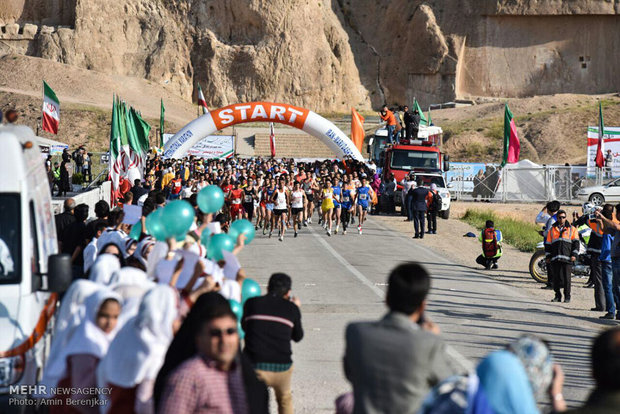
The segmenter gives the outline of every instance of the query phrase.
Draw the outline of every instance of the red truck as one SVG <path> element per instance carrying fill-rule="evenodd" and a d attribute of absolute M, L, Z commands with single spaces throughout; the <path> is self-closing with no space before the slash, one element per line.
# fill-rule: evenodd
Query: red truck
<path fill-rule="evenodd" d="M 397 206 L 401 204 L 401 193 L 402 187 L 399 183 L 412 171 L 418 175 L 431 174 L 441 174 L 449 169 L 449 157 L 440 151 L 443 131 L 439 126 L 421 126 L 416 139 L 409 140 L 401 139 L 398 144 L 390 147 L 386 145 L 387 139 L 387 128 L 378 129 L 369 144 L 369 152 L 371 157 L 382 170 L 381 178 L 385 181 L 392 173 L 398 184 L 395 198 Z"/>

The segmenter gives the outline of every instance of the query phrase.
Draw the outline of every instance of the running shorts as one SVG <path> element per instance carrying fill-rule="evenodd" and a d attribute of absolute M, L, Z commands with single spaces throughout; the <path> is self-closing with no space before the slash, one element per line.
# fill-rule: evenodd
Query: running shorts
<path fill-rule="evenodd" d="M 232 204 L 231 207 L 231 215 L 232 217 L 236 217 L 238 214 L 243 212 L 243 209 L 241 204 Z"/>
<path fill-rule="evenodd" d="M 292 207 L 291 210 L 293 215 L 296 215 L 303 212 L 304 208 L 303 207 L 299 208 L 296 207 Z"/>
<path fill-rule="evenodd" d="M 266 205 L 266 209 L 269 211 L 273 211 L 274 209 L 274 203 L 267 203 Z"/>
<path fill-rule="evenodd" d="M 358 203 L 359 207 L 360 205 L 363 211 L 367 211 L 368 209 L 368 202 L 364 203 Z"/>
<path fill-rule="evenodd" d="M 311 193 L 306 193 L 306 197 L 308 202 L 313 202 L 313 194 Z"/>
<path fill-rule="evenodd" d="M 277 216 L 281 216 L 282 214 L 287 212 L 287 209 L 273 209 L 273 211 L 276 217 Z"/>
<path fill-rule="evenodd" d="M 332 200 L 330 199 L 324 199 L 321 206 L 322 211 L 325 212 L 329 210 L 334 208 L 334 204 Z"/>

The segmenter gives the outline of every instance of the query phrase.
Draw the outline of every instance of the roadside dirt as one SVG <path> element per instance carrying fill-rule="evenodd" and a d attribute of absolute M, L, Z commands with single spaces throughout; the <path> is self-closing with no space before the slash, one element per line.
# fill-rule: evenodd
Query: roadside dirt
<path fill-rule="evenodd" d="M 498 261 L 499 269 L 495 270 L 485 270 L 476 263 L 475 259 L 481 252 L 481 246 L 477 238 L 463 237 L 466 233 L 471 232 L 477 235 L 478 230 L 464 222 L 460 221 L 456 213 L 449 220 L 438 219 L 438 235 L 425 235 L 424 239 L 415 241 L 420 244 L 469 269 L 473 274 L 478 274 L 482 277 L 489 277 L 500 283 L 505 283 L 523 290 L 527 294 L 543 303 L 550 302 L 554 295 L 553 291 L 541 289 L 543 285 L 533 280 L 530 276 L 528 266 L 532 254 L 521 252 L 509 245 L 504 245 L 502 258 Z M 587 318 L 592 321 L 600 324 L 602 328 L 616 325 L 615 321 L 602 321 L 598 319 L 603 313 L 589 311 L 594 305 L 593 289 L 584 288 L 586 279 L 574 278 L 572 280 L 572 294 L 571 303 L 563 303 L 555 304 L 559 311 L 576 317 Z M 538 205 L 485 204 L 484 207 L 491 208 L 501 214 L 510 214 L 527 215 L 531 210 L 530 220 L 534 220 L 535 216 L 540 209 Z M 404 216 L 372 216 L 378 222 L 391 229 L 413 237 L 413 223 L 404 221 Z M 468 208 L 475 207 L 475 203 L 455 203 L 450 210 L 463 212 Z"/>

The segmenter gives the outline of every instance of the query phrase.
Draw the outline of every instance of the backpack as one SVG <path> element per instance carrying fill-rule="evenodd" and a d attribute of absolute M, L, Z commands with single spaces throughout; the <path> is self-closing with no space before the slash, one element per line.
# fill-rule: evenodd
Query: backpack
<path fill-rule="evenodd" d="M 486 258 L 491 258 L 495 257 L 498 251 L 497 236 L 494 228 L 488 228 L 483 230 L 482 237 L 482 247 L 483 253 Z"/>
<path fill-rule="evenodd" d="M 442 198 L 438 192 L 435 193 L 433 193 L 432 198 L 431 206 L 430 206 L 432 211 L 440 211 L 442 207 Z"/>

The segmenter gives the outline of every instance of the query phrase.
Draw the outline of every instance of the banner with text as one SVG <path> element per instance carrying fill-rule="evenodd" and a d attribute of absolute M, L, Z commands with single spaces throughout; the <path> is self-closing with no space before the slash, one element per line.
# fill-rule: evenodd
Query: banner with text
<path fill-rule="evenodd" d="M 620 127 L 606 127 L 604 128 L 603 141 L 604 146 L 603 156 L 607 157 L 609 150 L 612 158 L 611 165 L 608 165 L 612 168 L 611 175 L 614 177 L 620 176 Z M 587 166 L 590 173 L 595 170 L 596 166 L 595 160 L 596 156 L 598 140 L 598 126 L 589 126 L 587 132 Z"/>
<path fill-rule="evenodd" d="M 234 152 L 234 141 L 235 137 L 232 135 L 209 135 L 194 145 L 187 153 L 188 156 L 191 155 L 196 157 L 213 159 L 228 158 L 232 157 Z M 164 145 L 174 134 L 164 134 Z"/>

